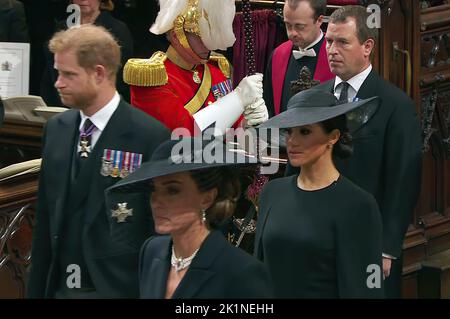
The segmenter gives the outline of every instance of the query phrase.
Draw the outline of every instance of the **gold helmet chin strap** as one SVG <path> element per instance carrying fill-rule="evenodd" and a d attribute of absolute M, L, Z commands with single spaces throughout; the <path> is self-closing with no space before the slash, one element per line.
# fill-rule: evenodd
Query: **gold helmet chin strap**
<path fill-rule="evenodd" d="M 182 46 L 188 53 L 189 55 L 198 59 L 199 63 L 203 64 L 207 64 L 208 60 L 202 58 L 192 50 L 188 41 L 185 31 L 183 27 L 184 23 L 183 24 L 184 20 L 182 16 L 179 16 L 174 22 L 174 29 L 173 29 L 178 40 Z"/>
<path fill-rule="evenodd" d="M 187 9 L 175 19 L 173 29 L 178 40 L 182 46 L 188 53 L 190 56 L 194 57 L 200 61 L 200 63 L 205 64 L 208 62 L 208 59 L 204 59 L 199 56 L 192 49 L 186 36 L 185 31 L 189 32 L 201 37 L 199 26 L 199 20 L 201 16 L 201 13 L 198 9 L 198 0 L 189 0 Z"/>

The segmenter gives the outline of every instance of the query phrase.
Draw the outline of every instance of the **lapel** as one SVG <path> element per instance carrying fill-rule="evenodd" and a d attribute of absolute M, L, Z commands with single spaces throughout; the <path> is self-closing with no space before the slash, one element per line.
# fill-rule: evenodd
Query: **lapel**
<path fill-rule="evenodd" d="M 125 138 L 130 129 L 130 125 L 126 125 L 130 122 L 130 113 L 122 100 L 112 116 L 94 147 L 88 159 L 88 162 L 83 165 L 80 170 L 77 179 L 73 184 L 67 206 L 71 209 L 76 209 L 83 203 L 87 201 L 89 208 L 89 213 L 85 215 L 88 224 L 91 223 L 101 207 L 104 203 L 104 191 L 107 185 L 104 184 L 105 177 L 100 174 L 101 164 L 101 159 L 103 155 L 103 149 L 112 147 L 110 145 L 119 146 L 125 145 Z M 85 198 L 89 195 L 88 199 Z"/>
<path fill-rule="evenodd" d="M 256 229 L 255 242 L 254 256 L 258 259 L 262 261 L 263 261 L 264 257 L 263 254 L 261 241 L 262 239 L 262 234 L 264 230 L 267 219 L 271 209 L 270 205 L 264 214 L 260 213 L 258 216 Z"/>
<path fill-rule="evenodd" d="M 369 98 L 377 95 L 376 93 L 377 89 L 376 89 L 378 82 L 378 76 L 374 70 L 372 69 L 371 71 L 357 93 L 356 97 L 362 99 Z"/>
<path fill-rule="evenodd" d="M 374 116 L 380 105 L 382 101 L 377 101 L 365 106 L 360 108 L 347 114 L 347 125 L 351 133 L 355 139 L 359 137 L 360 131 L 369 120 Z M 360 99 L 364 99 L 372 97 L 377 95 L 377 86 L 379 79 L 377 74 L 373 69 L 369 74 L 366 79 L 361 86 L 356 95 L 356 97 Z M 323 84 L 323 89 L 330 92 L 334 94 L 334 87 L 335 79 L 333 79 Z M 350 116 L 351 113 L 354 116 Z"/>
<path fill-rule="evenodd" d="M 160 255 L 154 258 L 151 265 L 149 274 L 149 278 L 148 282 L 152 283 L 146 288 L 150 290 L 149 291 L 149 298 L 154 299 L 165 299 L 166 288 L 170 267 L 170 262 L 171 240 L 167 240 L 160 251 L 161 251 Z"/>
<path fill-rule="evenodd" d="M 330 92 L 334 94 L 334 88 L 335 78 L 332 79 L 328 81 L 323 83 L 324 84 L 320 84 L 316 87 L 319 89 L 323 89 L 322 90 Z"/>
<path fill-rule="evenodd" d="M 329 66 L 326 48 L 326 41 L 323 37 L 322 42 L 322 43 L 319 49 L 319 52 L 317 60 L 316 68 L 314 72 L 314 76 L 313 78 L 320 81 L 320 83 L 323 83 L 329 80 L 334 78 L 335 76 L 331 71 Z"/>
<path fill-rule="evenodd" d="M 282 93 L 285 78 L 287 69 L 292 51 L 293 44 L 292 41 L 288 40 L 275 49 L 273 53 L 272 62 L 272 78 L 273 94 L 274 110 L 275 114 L 273 115 L 277 115 L 280 113 L 280 109 Z"/>
<path fill-rule="evenodd" d="M 54 136 L 55 140 L 56 138 L 55 145 L 51 147 L 55 158 L 55 162 L 59 165 L 60 172 L 71 172 L 75 143 L 77 143 L 78 132 L 78 128 L 80 121 L 79 111 L 72 110 L 64 113 L 57 120 L 57 127 L 55 132 L 59 133 Z M 59 174 L 60 183 L 56 191 L 61 195 L 56 198 L 55 209 L 55 224 L 57 230 L 61 229 L 63 218 L 65 214 L 65 210 L 68 192 L 68 188 L 70 183 L 71 174 L 67 173 L 68 174 Z"/>
<path fill-rule="evenodd" d="M 196 298 L 197 293 L 203 289 L 210 279 L 216 275 L 216 271 L 213 266 L 214 261 L 221 255 L 223 254 L 223 250 L 226 249 L 229 244 L 219 231 L 212 231 L 205 240 L 201 246 L 196 256 L 193 260 L 188 270 L 176 289 L 172 297 L 174 299 Z"/>

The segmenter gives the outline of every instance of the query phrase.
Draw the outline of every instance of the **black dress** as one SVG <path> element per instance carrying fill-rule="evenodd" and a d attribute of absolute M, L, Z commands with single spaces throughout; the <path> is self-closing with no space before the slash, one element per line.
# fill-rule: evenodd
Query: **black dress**
<path fill-rule="evenodd" d="M 330 186 L 314 191 L 305 191 L 297 187 L 297 175 L 273 180 L 267 184 L 260 197 L 260 207 L 255 244 L 255 255 L 267 265 L 272 278 L 276 298 L 379 298 L 383 296 L 382 281 L 382 225 L 377 203 L 372 196 L 342 176 Z M 372 281 L 369 276 L 375 272 L 369 267 L 377 267 L 378 280 Z M 375 285 L 380 288 L 369 288 L 367 282 Z"/>

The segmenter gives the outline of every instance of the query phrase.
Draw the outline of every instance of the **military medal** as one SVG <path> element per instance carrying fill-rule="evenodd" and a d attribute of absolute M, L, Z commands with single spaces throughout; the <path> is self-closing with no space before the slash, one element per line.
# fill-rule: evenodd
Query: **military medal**
<path fill-rule="evenodd" d="M 80 156 L 84 158 L 86 158 L 88 157 L 90 152 L 91 152 L 91 146 L 89 145 L 89 141 L 88 141 L 83 138 L 80 141 Z"/>
<path fill-rule="evenodd" d="M 142 158 L 142 154 L 132 153 L 131 160 L 130 173 L 135 171 L 136 170 L 141 166 Z"/>
<path fill-rule="evenodd" d="M 227 79 L 227 80 L 212 86 L 211 89 L 212 92 L 216 100 L 228 94 L 232 91 L 232 84 L 230 79 Z"/>
<path fill-rule="evenodd" d="M 101 168 L 100 172 L 102 176 L 109 176 L 115 178 L 125 178 L 141 166 L 143 156 L 142 154 L 108 149 L 104 149 Z"/>
<path fill-rule="evenodd" d="M 199 76 L 199 72 L 195 70 L 193 72 L 193 81 L 198 84 L 202 83 L 201 82 L 201 80 Z"/>
<path fill-rule="evenodd" d="M 78 148 L 79 156 L 82 158 L 88 158 L 90 153 L 91 153 L 91 140 L 93 132 L 97 129 L 95 125 L 88 119 L 86 119 L 85 124 L 84 122 L 83 128 L 80 129 L 80 138 Z"/>
<path fill-rule="evenodd" d="M 104 152 L 102 160 L 101 175 L 106 177 L 111 175 L 113 168 L 112 158 L 111 155 L 112 151 L 108 149 L 105 149 Z"/>
<path fill-rule="evenodd" d="M 128 176 L 130 172 L 129 171 L 129 164 L 130 154 L 132 153 L 126 152 L 125 151 L 124 160 L 120 174 L 120 178 L 124 178 Z"/>
<path fill-rule="evenodd" d="M 120 170 L 121 158 L 122 152 L 117 150 L 115 151 L 114 152 L 114 159 L 113 168 L 110 176 L 114 178 L 116 178 L 120 176 Z"/>
<path fill-rule="evenodd" d="M 117 219 L 117 223 L 122 223 L 126 221 L 127 217 L 132 216 L 133 216 L 133 210 L 132 208 L 130 209 L 127 208 L 128 203 L 124 202 L 125 203 L 118 203 L 118 205 L 117 209 L 110 211 L 112 212 L 111 217 Z"/>

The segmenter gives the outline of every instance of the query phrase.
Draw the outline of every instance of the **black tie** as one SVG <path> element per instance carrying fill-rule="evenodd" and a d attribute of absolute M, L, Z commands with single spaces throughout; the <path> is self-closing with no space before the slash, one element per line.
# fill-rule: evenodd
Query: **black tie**
<path fill-rule="evenodd" d="M 340 104 L 344 103 L 348 103 L 348 90 L 349 86 L 348 82 L 341 82 L 341 90 L 339 98 L 339 102 Z"/>
<path fill-rule="evenodd" d="M 86 158 L 88 157 L 91 151 L 91 145 L 92 135 L 95 130 L 96 130 L 96 126 L 92 123 L 90 119 L 86 119 L 82 129 L 80 131 L 80 142 L 79 155 L 81 159 Z"/>

